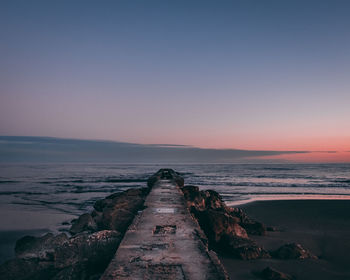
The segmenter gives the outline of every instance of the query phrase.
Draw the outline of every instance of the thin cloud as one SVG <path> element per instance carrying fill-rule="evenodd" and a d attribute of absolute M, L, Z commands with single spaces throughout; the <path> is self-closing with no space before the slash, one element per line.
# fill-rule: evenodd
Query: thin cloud
<path fill-rule="evenodd" d="M 235 162 L 248 159 L 253 161 L 261 157 L 281 155 L 285 154 L 308 153 L 308 151 L 269 151 L 251 150 L 229 149 L 211 149 L 199 148 L 188 146 L 163 144 L 149 145 L 121 142 L 94 140 L 64 139 L 60 138 L 40 137 L 0 136 L 0 157 L 2 162 L 48 162 L 107 162 L 130 163 L 196 163 L 224 163 Z"/>

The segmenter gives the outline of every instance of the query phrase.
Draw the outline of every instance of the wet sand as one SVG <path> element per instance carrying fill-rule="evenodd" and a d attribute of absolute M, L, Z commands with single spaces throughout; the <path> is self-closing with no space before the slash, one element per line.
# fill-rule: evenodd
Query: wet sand
<path fill-rule="evenodd" d="M 261 270 L 269 266 L 291 275 L 300 280 L 305 279 L 323 279 L 325 280 L 350 279 L 350 200 L 286 200 L 282 201 L 264 201 L 254 202 L 239 206 L 243 209 L 253 218 L 264 223 L 268 226 L 276 226 L 281 231 L 273 232 L 268 232 L 266 236 L 250 236 L 268 250 L 273 250 L 286 243 L 294 242 L 299 243 L 320 258 L 317 260 L 282 260 L 270 259 L 247 261 L 237 260 L 226 258 L 221 258 L 223 263 L 231 278 L 237 280 L 260 279 L 251 272 Z"/>

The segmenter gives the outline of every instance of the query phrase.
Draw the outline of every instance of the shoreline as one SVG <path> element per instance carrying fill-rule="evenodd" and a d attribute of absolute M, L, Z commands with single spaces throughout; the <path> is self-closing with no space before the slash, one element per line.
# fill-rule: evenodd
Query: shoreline
<path fill-rule="evenodd" d="M 350 258 L 350 200 L 332 199 L 300 199 L 290 200 L 257 200 L 239 205 L 249 216 L 269 226 L 276 227 L 277 231 L 269 232 L 264 236 L 250 235 L 250 238 L 256 241 L 268 250 L 273 250 L 284 244 L 294 242 L 299 243 L 320 258 L 316 260 L 289 260 L 261 259 L 244 261 L 220 256 L 220 259 L 232 279 L 247 279 L 256 280 L 260 279 L 251 272 L 260 271 L 269 266 L 300 279 L 350 279 L 350 269 L 346 261 Z M 3 262 L 14 254 L 14 248 L 15 242 L 21 234 L 41 236 L 45 230 L 35 230 L 21 229 L 14 231 L 0 231 L 1 240 L 3 241 L 0 245 L 2 250 L 0 256 L 4 259 L 0 262 Z"/>
<path fill-rule="evenodd" d="M 281 195 L 272 194 L 270 195 L 260 195 L 259 197 L 247 199 L 245 200 L 229 201 L 225 201 L 226 205 L 230 207 L 243 207 L 248 204 L 258 202 L 281 201 L 312 201 L 314 200 L 319 201 L 317 200 L 324 201 L 350 201 L 350 196 L 348 195 L 313 195 L 315 194 L 305 195 L 300 194 L 290 195 L 291 194 Z"/>
<path fill-rule="evenodd" d="M 262 259 L 258 260 L 244 261 L 223 257 L 220 258 L 228 273 L 232 279 L 247 279 L 255 280 L 260 279 L 251 272 L 261 270 L 269 266 L 293 276 L 299 280 L 308 279 L 350 279 L 350 268 L 347 263 L 350 258 L 350 200 L 329 200 L 325 199 L 317 200 L 305 200 L 274 200 L 256 201 L 244 204 L 239 206 L 250 216 L 255 219 L 260 221 L 266 225 L 275 227 L 279 230 L 274 232 L 269 232 L 264 236 L 250 236 L 266 249 L 271 250 L 275 249 L 282 244 L 295 242 L 300 244 L 307 249 L 316 255 L 319 259 L 290 260 Z"/>

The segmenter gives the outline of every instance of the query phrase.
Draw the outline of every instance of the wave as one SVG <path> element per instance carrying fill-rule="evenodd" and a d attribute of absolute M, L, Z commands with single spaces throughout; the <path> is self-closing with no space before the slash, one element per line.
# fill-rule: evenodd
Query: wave
<path fill-rule="evenodd" d="M 266 167 L 261 169 L 266 170 L 282 171 L 288 171 L 295 170 L 295 168 L 278 167 L 277 167 Z"/>
<path fill-rule="evenodd" d="M 147 182 L 147 178 L 124 178 L 126 179 L 115 178 L 110 178 L 97 179 L 87 180 L 80 179 L 72 180 L 68 180 L 48 181 L 42 181 L 38 182 L 39 184 L 52 185 L 68 186 L 71 184 L 84 184 L 103 183 L 143 183 Z"/>
<path fill-rule="evenodd" d="M 350 184 L 350 179 L 335 179 L 337 180 L 333 180 L 332 182 L 341 183 L 346 183 Z"/>
<path fill-rule="evenodd" d="M 144 178 L 140 179 L 133 179 L 135 178 L 127 179 L 110 178 L 106 178 L 105 180 L 98 181 L 96 182 L 111 183 L 128 183 L 141 182 L 145 182 L 148 180 Z"/>
<path fill-rule="evenodd" d="M 20 183 L 20 181 L 10 180 L 0 180 L 0 184 L 7 184 L 16 183 Z"/>
<path fill-rule="evenodd" d="M 0 192 L 0 196 L 3 195 L 47 195 L 47 193 L 39 192 L 31 192 L 15 191 L 3 191 L 5 192 Z"/>

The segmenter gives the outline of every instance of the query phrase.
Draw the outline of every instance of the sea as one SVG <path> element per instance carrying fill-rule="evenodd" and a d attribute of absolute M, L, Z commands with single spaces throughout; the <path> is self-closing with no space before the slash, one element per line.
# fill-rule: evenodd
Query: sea
<path fill-rule="evenodd" d="M 0 224 L 0 236 L 3 240 L 1 246 L 13 246 L 14 239 L 26 233 L 40 234 L 49 231 L 55 233 L 68 230 L 71 220 L 84 213 L 92 210 L 95 201 L 113 193 L 123 191 L 130 188 L 145 187 L 148 177 L 153 174 L 161 168 L 172 168 L 183 176 L 187 185 L 195 185 L 203 189 L 211 189 L 219 192 L 228 205 L 236 206 L 253 201 L 262 200 L 307 199 L 350 199 L 350 164 L 184 164 L 161 165 L 149 164 L 133 164 L 69 163 L 65 164 L 45 163 L 25 164 L 14 163 L 8 164 L 0 163 L 0 211 L 2 218 Z M 4 248 L 0 247 L 0 260 L 9 257 Z M 8 242 L 3 238 L 9 238 Z"/>

